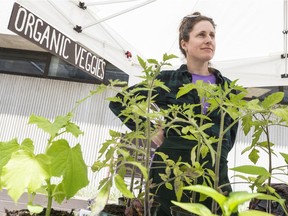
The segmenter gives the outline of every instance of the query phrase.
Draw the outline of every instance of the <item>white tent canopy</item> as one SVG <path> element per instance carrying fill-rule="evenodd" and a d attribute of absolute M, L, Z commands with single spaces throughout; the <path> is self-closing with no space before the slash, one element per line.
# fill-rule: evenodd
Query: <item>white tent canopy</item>
<path fill-rule="evenodd" d="M 232 80 L 239 79 L 239 83 L 247 87 L 272 86 L 288 86 L 288 78 L 281 78 L 281 74 L 286 74 L 285 59 L 281 59 L 285 46 L 283 33 L 284 27 L 284 4 L 288 0 L 149 0 L 109 0 L 86 0 L 80 1 L 88 8 L 84 10 L 78 7 L 80 0 L 18 0 L 17 2 L 25 7 L 55 28 L 77 41 L 130 75 L 132 85 L 135 81 L 134 77 L 140 75 L 141 68 L 137 64 L 136 56 L 139 55 L 146 58 L 155 58 L 160 59 L 164 53 L 175 54 L 181 57 L 172 63 L 176 67 L 184 61 L 179 51 L 177 35 L 178 27 L 182 17 L 192 12 L 197 11 L 214 19 L 217 25 L 216 33 L 217 49 L 212 64 Z M 82 27 L 83 32 L 79 33 L 72 29 L 77 25 Z M 131 51 L 133 59 L 127 59 L 125 51 Z"/>

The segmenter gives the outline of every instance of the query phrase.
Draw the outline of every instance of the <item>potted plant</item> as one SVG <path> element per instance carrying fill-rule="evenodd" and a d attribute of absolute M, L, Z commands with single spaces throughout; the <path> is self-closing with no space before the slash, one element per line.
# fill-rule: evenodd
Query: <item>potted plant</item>
<path fill-rule="evenodd" d="M 121 95 L 120 97 L 107 98 L 111 101 L 117 102 L 126 107 L 121 114 L 125 121 L 132 121 L 136 125 L 136 130 L 131 132 L 121 133 L 116 131 L 110 130 L 111 139 L 107 140 L 102 146 L 99 152 L 99 156 L 92 167 L 93 171 L 97 172 L 105 168 L 109 169 L 110 176 L 102 180 L 99 186 L 99 192 L 96 198 L 97 202 L 92 207 L 92 214 L 99 214 L 107 204 L 110 191 L 114 185 L 121 193 L 126 200 L 125 204 L 126 215 L 155 215 L 151 209 L 158 209 L 153 206 L 153 194 L 150 193 L 151 183 L 149 179 L 150 165 L 152 150 L 152 139 L 153 134 L 158 132 L 158 128 L 153 126 L 150 122 L 157 122 L 161 124 L 163 113 L 153 107 L 153 102 L 154 98 L 152 93 L 154 88 L 162 88 L 168 91 L 167 87 L 160 82 L 156 78 L 163 66 L 171 65 L 167 62 L 176 56 L 170 55 L 164 54 L 162 63 L 152 59 L 148 59 L 147 62 L 138 56 L 138 60 L 143 69 L 143 81 L 138 84 L 138 87 L 132 90 L 127 86 L 120 89 L 114 88 L 120 82 L 113 82 L 106 88 L 111 88 Z M 125 177 L 129 172 L 130 182 L 128 183 L 125 182 Z M 99 92 L 96 88 L 97 94 Z"/>
<path fill-rule="evenodd" d="M 230 125 L 223 125 L 225 121 L 221 121 L 219 133 L 217 137 L 210 137 L 204 132 L 213 125 L 205 115 L 191 113 L 193 106 L 200 106 L 203 108 L 201 103 L 192 105 L 172 106 L 165 110 L 158 110 L 152 113 L 151 104 L 153 104 L 152 88 L 162 88 L 168 91 L 167 87 L 156 79 L 162 66 L 167 64 L 166 61 L 175 56 L 170 56 L 164 55 L 162 64 L 150 58 L 147 63 L 138 57 L 140 64 L 144 70 L 144 79 L 137 88 L 130 90 L 127 86 L 120 90 L 121 97 L 117 97 L 109 98 L 110 101 L 115 101 L 126 107 L 121 114 L 124 123 L 132 120 L 136 126 L 136 130 L 123 134 L 116 131 L 110 131 L 111 139 L 106 141 L 99 152 L 100 154 L 93 167 L 95 172 L 105 168 L 109 169 L 110 175 L 101 182 L 99 188 L 99 193 L 97 197 L 97 204 L 92 207 L 92 212 L 98 214 L 104 207 L 107 203 L 110 191 L 114 184 L 128 201 L 125 203 L 126 215 L 133 215 L 132 207 L 136 212 L 138 207 L 133 206 L 135 199 L 137 206 L 140 202 L 138 215 L 149 215 L 151 206 L 151 195 L 148 190 L 154 187 L 158 187 L 164 185 L 169 189 L 174 189 L 179 202 L 185 190 L 200 192 L 194 188 L 184 187 L 187 185 L 197 185 L 199 178 L 204 178 L 202 187 L 207 187 L 210 193 L 202 193 L 202 200 L 212 194 L 213 199 L 215 200 L 211 214 L 216 214 L 217 203 L 220 208 L 225 208 L 230 205 L 229 211 L 223 210 L 223 214 L 228 215 L 237 210 L 237 205 L 255 197 L 269 199 L 276 201 L 283 204 L 282 199 L 277 199 L 273 196 L 265 196 L 262 194 L 253 194 L 241 193 L 233 194 L 224 201 L 219 203 L 218 194 L 225 185 L 219 185 L 218 181 L 219 171 L 219 164 L 221 156 L 222 141 L 225 137 L 227 131 L 241 120 L 248 119 L 251 114 L 246 109 L 253 106 L 254 101 L 248 102 L 244 99 L 246 92 L 244 88 L 237 85 L 235 80 L 222 88 L 215 85 L 208 85 L 202 82 L 185 85 L 179 90 L 177 97 L 181 97 L 193 89 L 197 89 L 200 99 L 204 97 L 210 105 L 207 112 L 218 112 L 222 120 L 229 115 L 231 118 Z M 181 158 L 177 161 L 170 160 L 165 154 L 158 153 L 165 163 L 167 173 L 160 173 L 163 183 L 156 185 L 151 184 L 149 177 L 151 149 L 151 138 L 153 134 L 157 132 L 157 128 L 151 127 L 150 121 L 159 121 L 163 126 L 181 132 L 187 139 L 196 140 L 199 144 L 191 151 L 191 158 L 192 166 L 186 163 L 181 162 Z M 200 158 L 205 158 L 208 154 L 211 159 L 215 169 L 203 169 L 203 160 L 201 163 Z M 132 175 L 129 184 L 125 183 L 125 176 L 128 172 Z M 162 121 L 163 117 L 167 118 L 171 118 L 169 123 Z M 139 178 L 135 178 L 137 168 L 141 175 Z M 195 193 L 193 193 L 191 206 L 194 206 Z M 180 113 L 188 116 L 182 118 L 177 118 Z M 181 122 L 188 123 L 188 126 L 182 127 Z M 117 82 L 112 83 L 110 87 L 114 88 Z M 195 124 L 196 117 L 199 120 L 200 124 Z M 140 189 L 139 193 L 135 194 L 135 189 Z M 99 92 L 98 88 L 92 95 Z M 212 147 L 217 143 L 217 149 Z M 284 110 L 278 110 L 280 114 Z M 144 117 L 147 121 L 141 121 Z M 119 88 L 115 90 L 119 93 Z M 174 172 L 174 176 L 169 175 Z M 143 193 L 143 183 L 145 190 Z"/>
<path fill-rule="evenodd" d="M 152 185 L 149 180 L 151 140 L 152 135 L 157 132 L 157 128 L 151 127 L 150 121 L 157 121 L 164 127 L 170 128 L 174 130 L 181 130 L 185 138 L 198 141 L 198 145 L 192 150 L 193 166 L 186 163 L 182 163 L 180 158 L 177 162 L 168 159 L 165 154 L 159 153 L 165 163 L 167 173 L 160 174 L 164 184 L 169 189 L 174 188 L 178 201 L 182 197 L 184 184 L 196 184 L 199 177 L 204 178 L 204 183 L 213 187 L 211 181 L 211 177 L 215 183 L 214 187 L 218 189 L 218 183 L 217 178 L 219 171 L 220 154 L 216 154 L 221 151 L 221 146 L 215 151 L 213 147 L 214 143 L 221 142 L 225 135 L 224 127 L 222 127 L 219 138 L 210 137 L 204 132 L 212 125 L 206 116 L 192 113 L 193 106 L 202 106 L 202 104 L 197 104 L 178 106 L 173 106 L 165 110 L 159 110 L 152 112 L 151 105 L 153 102 L 152 92 L 154 88 L 162 88 L 169 91 L 161 82 L 156 79 L 162 66 L 166 65 L 166 61 L 175 56 L 170 56 L 164 55 L 162 63 L 158 63 L 156 60 L 150 59 L 146 62 L 139 58 L 138 59 L 145 73 L 143 82 L 141 82 L 137 88 L 130 89 L 126 87 L 120 90 L 121 97 L 108 98 L 111 101 L 117 102 L 125 107 L 121 115 L 124 122 L 131 121 L 136 125 L 136 130 L 124 134 L 114 131 L 110 131 L 111 139 L 106 141 L 99 152 L 99 157 L 93 167 L 93 171 L 98 171 L 104 168 L 108 168 L 110 175 L 102 181 L 99 187 L 99 193 L 97 197 L 97 203 L 92 210 L 96 215 L 103 209 L 107 202 L 111 188 L 115 184 L 117 188 L 128 200 L 126 208 L 126 215 L 130 215 L 127 212 L 133 209 L 133 204 L 136 198 L 144 207 L 138 208 L 144 210 L 142 214 L 146 215 L 150 214 L 150 198 L 149 189 L 162 186 L 162 182 L 160 185 Z M 236 124 L 239 119 L 239 111 L 236 105 L 240 106 L 244 94 L 234 94 L 235 91 L 243 91 L 243 88 L 237 86 L 235 81 L 223 89 L 214 85 L 208 85 L 202 82 L 185 85 L 180 90 L 177 96 L 180 97 L 193 89 L 197 90 L 201 98 L 205 98 L 211 104 L 209 112 L 214 112 L 221 107 L 223 119 L 227 115 L 234 117 L 230 126 L 225 129 L 228 130 Z M 210 169 L 203 169 L 200 161 L 200 157 L 204 158 L 209 154 L 218 169 L 215 172 Z M 140 184 L 135 187 L 135 172 L 137 168 L 141 172 L 142 178 L 140 176 Z M 131 172 L 131 181 L 129 187 L 124 181 L 127 172 Z M 145 187 L 145 193 L 134 194 L 136 188 L 141 190 L 144 179 Z M 200 125 L 195 124 L 194 118 L 200 118 Z M 187 114 L 188 117 L 178 118 L 179 114 Z M 170 119 L 168 123 L 161 121 L 164 117 Z M 181 123 L 189 124 L 185 127 L 181 127 Z M 112 88 L 116 83 L 111 83 Z M 171 172 L 176 175 L 171 177 Z M 147 121 L 141 121 L 144 117 Z M 130 164 L 128 169 L 126 164 Z M 229 105 L 229 108 L 223 108 Z"/>
<path fill-rule="evenodd" d="M 259 149 L 261 149 L 268 153 L 268 170 L 265 167 L 248 165 L 232 168 L 232 170 L 248 174 L 252 174 L 253 176 L 246 177 L 242 175 L 236 175 L 239 177 L 250 183 L 252 190 L 256 188 L 257 192 L 261 192 L 268 193 L 268 195 L 263 195 L 263 193 L 257 193 L 237 192 L 231 193 L 228 198 L 223 197 L 217 190 L 217 186 L 213 188 L 199 185 L 182 188 L 185 190 L 196 191 L 202 193 L 207 196 L 212 197 L 218 204 L 222 210 L 223 215 L 230 215 L 237 210 L 238 205 L 251 199 L 251 198 L 259 200 L 268 200 L 268 204 L 265 210 L 267 213 L 276 213 L 272 211 L 271 201 L 279 203 L 282 208 L 283 212 L 287 213 L 285 202 L 279 195 L 271 185 L 271 178 L 277 178 L 273 172 L 278 171 L 285 175 L 282 169 L 287 167 L 287 164 L 273 168 L 272 165 L 272 158 L 273 154 L 276 154 L 272 147 L 274 146 L 270 139 L 271 134 L 270 133 L 269 128 L 274 125 L 283 126 L 287 127 L 287 118 L 288 114 L 287 107 L 279 104 L 282 100 L 284 95 L 280 91 L 269 96 L 262 101 L 256 99 L 248 102 L 244 101 L 237 104 L 232 101 L 234 106 L 241 112 L 242 127 L 246 135 L 253 129 L 253 140 L 251 146 L 250 146 L 243 150 L 243 153 L 250 151 L 249 157 L 252 162 L 257 163 L 259 157 Z M 174 204 L 198 215 L 214 215 L 215 211 L 211 211 L 201 204 L 195 203 L 184 203 L 174 202 Z M 264 212 L 253 211 L 253 215 L 264 215 Z M 260 136 L 263 132 L 267 138 L 263 141 L 260 140 Z M 245 212 L 241 212 L 240 215 L 251 215 L 250 210 Z M 285 160 L 287 163 L 287 154 L 283 153 L 280 153 Z"/>
<path fill-rule="evenodd" d="M 80 143 L 74 146 L 70 146 L 68 141 L 61 136 L 68 133 L 71 134 L 76 138 L 83 133 L 76 124 L 72 122 L 73 113 L 69 113 L 65 116 L 57 116 L 53 122 L 46 118 L 39 116 L 31 115 L 28 123 L 35 125 L 49 135 L 46 146 L 45 151 L 39 153 L 35 153 L 35 145 L 31 139 L 27 138 L 20 142 L 15 138 L 9 141 L 4 141 L 0 142 L 0 177 L 1 181 L 0 188 L 6 188 L 10 197 L 16 202 L 24 192 L 28 193 L 29 200 L 27 204 L 27 208 L 31 213 L 39 213 L 43 211 L 44 207 L 33 203 L 33 199 L 36 193 L 42 193 L 47 195 L 47 205 L 45 208 L 45 215 L 48 216 L 51 214 L 53 200 L 60 203 L 71 198 L 82 188 L 88 184 L 87 167 L 83 159 Z"/>
<path fill-rule="evenodd" d="M 208 84 L 201 81 L 199 81 L 194 84 L 186 84 L 178 90 L 177 99 L 192 90 L 197 90 L 201 102 L 204 97 L 209 104 L 206 114 L 202 114 L 203 105 L 202 103 L 196 104 L 172 106 L 170 111 L 167 112 L 173 113 L 170 120 L 172 129 L 176 128 L 181 131 L 182 137 L 197 143 L 191 152 L 191 164 L 182 163 L 180 159 L 176 162 L 169 160 L 165 155 L 160 157 L 165 161 L 167 166 L 166 173 L 161 173 L 161 177 L 167 188 L 174 189 L 177 197 L 177 201 L 179 201 L 183 195 L 184 185 L 197 185 L 200 179 L 203 185 L 206 185 L 218 191 L 221 191 L 221 185 L 219 185 L 219 178 L 221 153 L 222 143 L 226 136 L 226 133 L 238 123 L 242 114 L 239 110 L 239 107 L 243 106 L 243 99 L 245 95 L 245 89 L 242 87 L 237 85 L 235 81 L 222 87 L 222 86 Z M 219 134 L 214 136 L 210 136 L 205 132 L 210 129 L 213 124 L 208 115 L 215 113 L 220 116 Z M 200 106 L 201 110 L 200 114 L 192 111 L 195 106 Z M 212 168 L 204 168 L 204 166 L 207 162 L 207 160 L 211 161 Z M 191 203 L 195 203 L 196 192 L 192 192 L 192 196 Z M 171 173 L 173 173 L 174 177 L 173 185 L 169 184 Z M 230 118 L 229 125 L 225 125 L 224 118 Z M 214 203 L 212 210 L 215 214 L 217 206 Z M 200 201 L 206 199 L 203 193 L 200 197 Z M 174 207 L 172 207 L 172 211 L 174 211 Z M 182 115 L 182 118 L 177 117 Z"/>
<path fill-rule="evenodd" d="M 256 99 L 249 101 L 243 110 L 246 114 L 242 121 L 242 127 L 246 136 L 252 131 L 252 143 L 242 151 L 242 154 L 249 152 L 248 159 L 256 165 L 245 165 L 233 168 L 233 170 L 254 176 L 247 176 L 239 175 L 237 176 L 250 183 L 250 188 L 259 192 L 270 194 L 280 198 L 282 197 L 277 192 L 278 184 L 273 184 L 272 178 L 273 179 L 281 183 L 281 187 L 286 184 L 287 188 L 286 179 L 282 179 L 282 176 L 287 176 L 286 172 L 288 159 L 287 154 L 283 152 L 278 152 L 275 150 L 276 144 L 273 143 L 271 139 L 272 135 L 272 128 L 276 126 L 279 127 L 288 127 L 288 106 L 281 103 L 284 97 L 284 92 L 275 92 L 262 100 Z M 267 155 L 267 164 L 264 166 L 256 166 L 260 157 L 263 157 L 263 153 Z M 281 165 L 273 166 L 273 158 L 278 156 L 282 157 L 284 163 Z M 265 211 L 269 213 L 273 213 L 272 201 L 268 200 Z M 288 215 L 288 210 L 286 204 L 283 203 L 281 211 Z M 262 150 L 262 156 L 259 155 Z"/>

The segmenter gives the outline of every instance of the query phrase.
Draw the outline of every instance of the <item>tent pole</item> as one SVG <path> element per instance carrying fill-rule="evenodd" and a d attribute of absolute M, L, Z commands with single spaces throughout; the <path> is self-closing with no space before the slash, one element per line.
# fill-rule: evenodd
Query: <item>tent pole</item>
<path fill-rule="evenodd" d="M 137 0 L 108 0 L 104 1 L 90 2 L 86 3 L 86 6 L 103 5 L 106 4 L 112 4 L 119 3 L 128 2 L 139 1 Z"/>
<path fill-rule="evenodd" d="M 124 10 L 120 11 L 116 13 L 106 17 L 98 20 L 94 23 L 84 26 L 82 26 L 82 30 L 83 30 L 90 27 L 98 24 L 102 22 L 118 16 L 126 13 L 136 9 L 138 8 L 146 5 L 156 1 L 157 0 L 149 0 L 144 2 L 131 7 Z"/>
<path fill-rule="evenodd" d="M 284 54 L 280 57 L 285 59 L 285 70 L 284 68 L 285 73 L 283 74 L 281 74 L 281 78 L 288 78 L 287 69 L 287 38 L 288 30 L 287 19 L 288 21 L 287 16 L 288 16 L 287 13 L 288 6 L 287 4 L 287 0 L 283 0 L 283 32 L 282 30 L 283 36 L 284 52 Z"/>

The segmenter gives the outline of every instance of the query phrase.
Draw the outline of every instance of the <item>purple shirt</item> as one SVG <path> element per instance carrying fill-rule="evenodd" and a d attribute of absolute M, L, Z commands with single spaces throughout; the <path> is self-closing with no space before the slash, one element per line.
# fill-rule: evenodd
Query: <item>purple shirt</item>
<path fill-rule="evenodd" d="M 216 83 L 216 78 L 214 74 L 205 75 L 193 74 L 192 75 L 192 82 L 195 83 L 196 83 L 197 80 L 203 80 L 203 82 L 214 84 Z"/>
<path fill-rule="evenodd" d="M 216 78 L 214 74 L 205 75 L 193 74 L 192 75 L 192 83 L 196 83 L 197 80 L 204 80 L 202 81 L 208 83 L 212 84 L 215 84 L 216 82 Z M 209 106 L 209 105 L 206 101 L 205 103 L 205 98 L 203 98 L 202 101 L 203 107 L 204 105 L 203 109 L 203 113 L 206 114 L 207 110 Z"/>

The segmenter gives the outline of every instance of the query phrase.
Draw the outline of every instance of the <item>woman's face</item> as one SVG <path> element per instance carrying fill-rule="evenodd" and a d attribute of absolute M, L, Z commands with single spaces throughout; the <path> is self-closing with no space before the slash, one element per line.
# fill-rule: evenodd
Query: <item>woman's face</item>
<path fill-rule="evenodd" d="M 207 62 L 213 58 L 215 51 L 216 44 L 215 43 L 215 30 L 212 24 L 208 21 L 201 21 L 194 25 L 194 26 L 192 30 L 189 35 L 189 41 L 186 42 L 182 40 L 181 42 L 182 48 L 186 51 L 187 57 L 186 55 L 187 60 L 206 62 Z"/>

